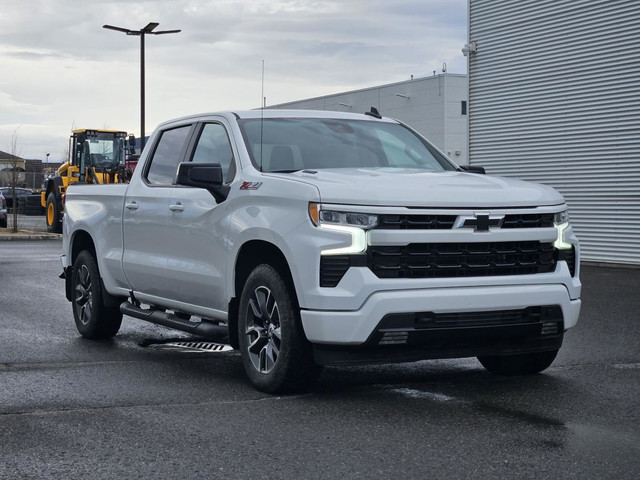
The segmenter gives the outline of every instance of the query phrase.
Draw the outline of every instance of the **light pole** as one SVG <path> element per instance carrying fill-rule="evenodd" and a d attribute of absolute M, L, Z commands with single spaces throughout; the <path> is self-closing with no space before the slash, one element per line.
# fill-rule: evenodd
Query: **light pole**
<path fill-rule="evenodd" d="M 153 31 L 160 23 L 152 22 L 140 30 L 131 30 L 126 28 L 109 25 L 103 25 L 103 28 L 118 31 L 131 36 L 140 36 L 140 52 L 141 58 L 140 62 L 141 66 L 140 75 L 140 81 L 141 111 L 140 117 L 141 125 L 140 131 L 141 151 L 143 150 L 145 142 L 145 35 L 150 34 L 156 35 L 165 34 L 178 33 L 182 30 L 175 30 Z"/>

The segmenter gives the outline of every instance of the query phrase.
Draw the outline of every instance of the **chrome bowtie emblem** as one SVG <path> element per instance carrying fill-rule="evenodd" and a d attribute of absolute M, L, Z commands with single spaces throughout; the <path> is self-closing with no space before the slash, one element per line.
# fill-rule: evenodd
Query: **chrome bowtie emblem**
<path fill-rule="evenodd" d="M 488 213 L 475 213 L 473 217 L 467 216 L 459 216 L 453 227 L 456 228 L 473 228 L 475 232 L 488 232 L 490 228 L 500 228 L 504 219 L 504 216 L 492 216 Z"/>

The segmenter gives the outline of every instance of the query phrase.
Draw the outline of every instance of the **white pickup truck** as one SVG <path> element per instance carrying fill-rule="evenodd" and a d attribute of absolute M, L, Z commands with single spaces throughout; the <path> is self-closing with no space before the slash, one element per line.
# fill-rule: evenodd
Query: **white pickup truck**
<path fill-rule="evenodd" d="M 66 194 L 62 261 L 67 294 L 80 335 L 97 340 L 117 334 L 124 314 L 205 337 L 226 336 L 225 341 L 240 351 L 246 374 L 255 387 L 266 392 L 289 392 L 307 388 L 317 378 L 323 365 L 345 365 L 475 356 L 489 372 L 505 375 L 530 374 L 545 370 L 553 361 L 563 341 L 564 332 L 576 324 L 580 311 L 579 246 L 568 220 L 566 201 L 552 187 L 485 175 L 479 167 L 460 168 L 416 132 L 396 120 L 382 118 L 374 109 L 364 115 L 333 112 L 272 110 L 216 113 L 181 118 L 161 124 L 153 133 L 129 184 L 71 186 Z"/>

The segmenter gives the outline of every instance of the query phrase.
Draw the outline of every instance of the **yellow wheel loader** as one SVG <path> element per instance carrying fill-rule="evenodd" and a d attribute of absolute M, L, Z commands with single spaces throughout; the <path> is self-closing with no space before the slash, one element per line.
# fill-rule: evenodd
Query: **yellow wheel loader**
<path fill-rule="evenodd" d="M 68 161 L 61 166 L 54 177 L 48 179 L 41 195 L 41 203 L 45 210 L 47 230 L 54 233 L 61 233 L 64 204 L 64 198 L 67 188 L 74 183 L 89 183 L 100 184 L 128 182 L 132 171 L 125 166 L 125 159 L 135 146 L 135 138 L 131 134 L 127 139 L 127 133 L 122 131 L 89 129 L 73 130 L 70 138 L 69 155 Z"/>

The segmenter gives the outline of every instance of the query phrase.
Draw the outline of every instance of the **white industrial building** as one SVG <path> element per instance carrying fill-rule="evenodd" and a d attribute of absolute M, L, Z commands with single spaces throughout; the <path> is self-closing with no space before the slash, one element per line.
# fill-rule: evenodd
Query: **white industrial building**
<path fill-rule="evenodd" d="M 516 177 L 550 185 L 558 189 L 567 199 L 572 222 L 582 244 L 582 260 L 601 263 L 640 265 L 640 0 L 468 0 L 468 42 L 463 51 L 468 59 L 468 76 L 447 73 L 268 107 L 364 112 L 374 106 L 384 115 L 396 118 L 413 126 L 458 163 L 484 166 L 490 174 Z"/>
<path fill-rule="evenodd" d="M 364 113 L 374 106 L 383 116 L 395 118 L 413 127 L 459 164 L 467 165 L 467 75 L 442 73 L 437 75 L 416 78 L 400 82 L 287 103 L 267 107 L 282 109 L 306 109 Z"/>
<path fill-rule="evenodd" d="M 582 244 L 582 259 L 605 263 L 640 264 L 640 1 L 634 0 L 469 0 L 469 36 L 465 52 L 468 56 L 469 76 L 469 164 L 483 166 L 492 174 L 517 177 L 551 185 L 563 193 L 569 205 L 573 224 Z"/>

